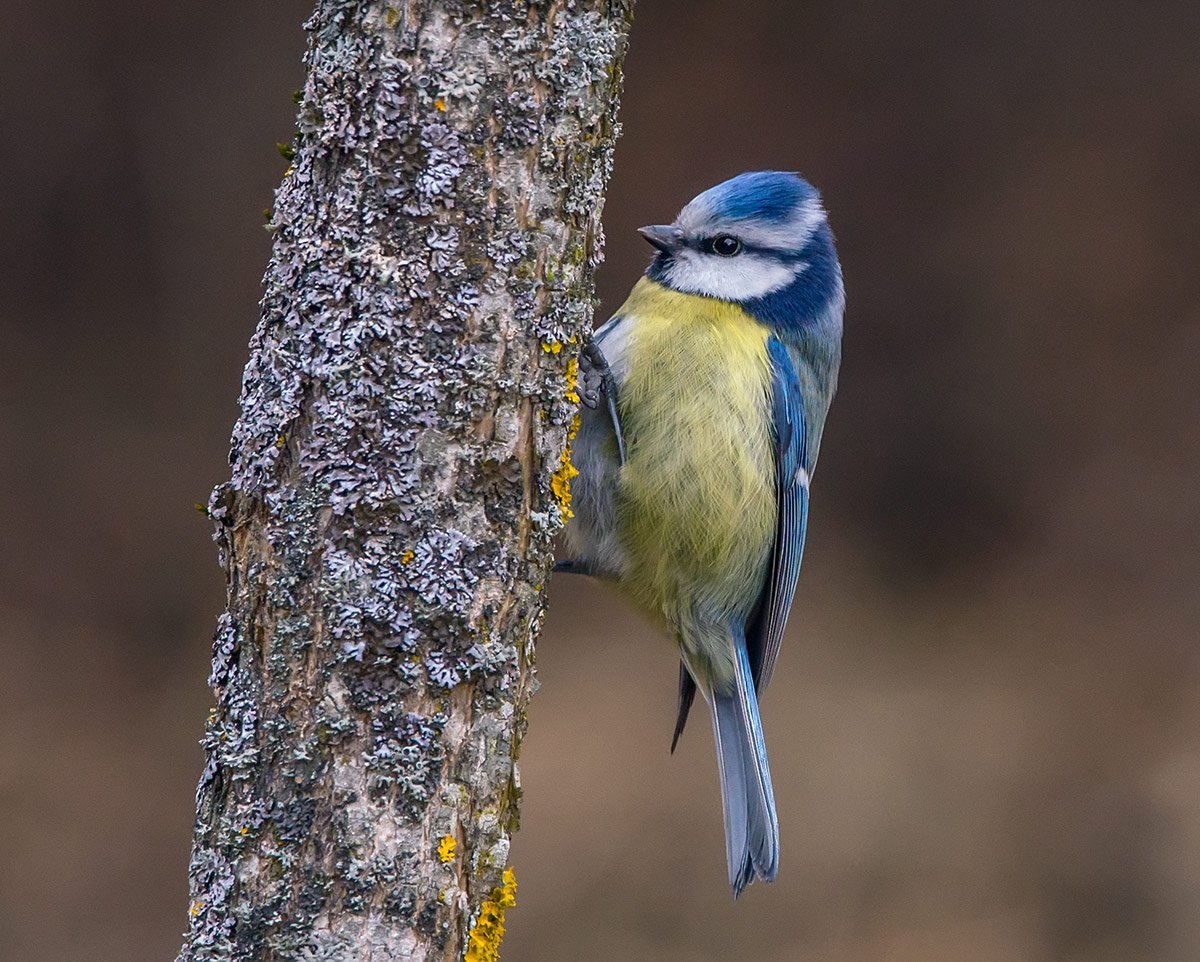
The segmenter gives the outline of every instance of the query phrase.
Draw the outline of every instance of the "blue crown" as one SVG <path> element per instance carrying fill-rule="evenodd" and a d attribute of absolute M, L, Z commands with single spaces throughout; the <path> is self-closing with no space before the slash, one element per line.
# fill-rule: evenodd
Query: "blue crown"
<path fill-rule="evenodd" d="M 796 173 L 776 171 L 757 171 L 740 174 L 706 191 L 701 197 L 714 215 L 723 219 L 738 220 L 752 218 L 773 222 L 782 222 L 792 217 L 799 206 L 818 199 L 818 191 Z"/>

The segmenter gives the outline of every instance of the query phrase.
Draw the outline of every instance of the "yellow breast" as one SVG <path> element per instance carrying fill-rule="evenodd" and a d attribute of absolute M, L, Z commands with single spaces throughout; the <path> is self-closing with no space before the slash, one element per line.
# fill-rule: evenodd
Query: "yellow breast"
<path fill-rule="evenodd" d="M 735 305 L 671 291 L 645 278 L 638 283 L 620 312 L 631 324 L 619 397 L 620 412 L 628 459 L 619 479 L 618 503 L 621 532 L 632 570 L 624 585 L 646 608 L 676 626 L 691 618 L 698 604 L 716 615 L 748 616 L 764 580 L 776 524 L 774 461 L 770 424 L 770 368 L 766 345 L 768 330 Z"/>

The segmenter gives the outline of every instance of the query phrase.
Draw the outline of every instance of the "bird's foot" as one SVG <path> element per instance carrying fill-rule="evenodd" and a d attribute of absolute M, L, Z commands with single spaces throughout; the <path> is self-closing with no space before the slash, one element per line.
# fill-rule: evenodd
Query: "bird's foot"
<path fill-rule="evenodd" d="M 603 399 L 612 424 L 616 440 L 620 464 L 624 465 L 626 459 L 624 441 L 619 419 L 617 405 L 617 389 L 616 380 L 607 361 L 595 340 L 589 340 L 580 352 L 579 367 L 579 393 L 582 403 L 590 409 L 597 409 Z"/>
<path fill-rule="evenodd" d="M 586 575 L 590 575 L 594 573 L 592 567 L 586 563 L 577 560 L 569 559 L 556 561 L 552 570 L 556 573 L 566 573 Z"/>
<path fill-rule="evenodd" d="M 579 393 L 583 404 L 592 410 L 598 408 L 601 401 L 601 395 L 609 386 L 612 376 L 608 363 L 595 341 L 588 341 L 581 351 L 579 361 Z"/>

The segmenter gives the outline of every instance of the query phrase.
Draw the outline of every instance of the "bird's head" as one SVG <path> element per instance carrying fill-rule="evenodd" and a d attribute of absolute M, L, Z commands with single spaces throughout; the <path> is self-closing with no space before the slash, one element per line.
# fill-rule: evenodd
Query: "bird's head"
<path fill-rule="evenodd" d="M 741 304 L 756 303 L 785 290 L 793 301 L 799 287 L 813 287 L 804 299 L 815 305 L 840 295 L 841 280 L 832 238 L 818 192 L 800 176 L 790 172 L 762 171 L 743 173 L 701 193 L 686 205 L 672 224 L 643 227 L 638 232 L 659 251 L 647 271 L 650 278 L 673 290 Z"/>

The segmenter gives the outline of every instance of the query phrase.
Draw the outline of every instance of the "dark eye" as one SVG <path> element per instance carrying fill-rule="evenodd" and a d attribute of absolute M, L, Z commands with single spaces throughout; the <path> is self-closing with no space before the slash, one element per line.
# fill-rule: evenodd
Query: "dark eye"
<path fill-rule="evenodd" d="M 707 242 L 707 246 L 710 251 L 718 255 L 727 257 L 736 255 L 740 252 L 742 245 L 738 239 L 729 235 L 719 235 Z"/>

